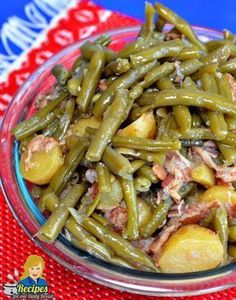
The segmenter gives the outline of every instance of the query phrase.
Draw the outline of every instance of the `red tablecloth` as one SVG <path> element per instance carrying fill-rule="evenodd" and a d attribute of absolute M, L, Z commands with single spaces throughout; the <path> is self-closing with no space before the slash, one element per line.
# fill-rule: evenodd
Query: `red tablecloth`
<path fill-rule="evenodd" d="M 49 288 L 49 292 L 54 294 L 55 299 L 83 299 L 87 300 L 104 299 L 157 299 L 157 297 L 152 297 L 140 296 L 115 290 L 98 285 L 79 276 L 64 268 L 48 256 L 28 238 L 13 216 L 7 205 L 3 196 L 0 191 L 0 299 L 9 299 L 2 293 L 2 286 L 5 282 L 9 282 L 8 274 L 13 274 L 16 268 L 21 274 L 23 264 L 28 256 L 32 254 L 37 254 L 43 257 L 46 263 L 46 268 L 44 274 L 47 280 Z M 62 48 L 83 37 L 86 37 L 97 32 L 101 32 L 108 29 L 138 24 L 139 21 L 123 15 L 105 10 L 91 2 L 86 1 L 82 1 L 68 10 L 66 16 L 60 20 L 52 29 L 50 29 L 41 44 L 28 52 L 21 67 L 17 70 L 12 71 L 5 82 L 0 84 L 0 118 L 15 92 L 25 79 L 44 61 Z M 219 299 L 224 300 L 236 299 L 236 289 L 231 289 L 225 291 L 203 296 L 174 298 L 171 299 L 204 299 L 208 300 L 213 299 Z M 160 298 L 163 300 L 171 298 Z"/>

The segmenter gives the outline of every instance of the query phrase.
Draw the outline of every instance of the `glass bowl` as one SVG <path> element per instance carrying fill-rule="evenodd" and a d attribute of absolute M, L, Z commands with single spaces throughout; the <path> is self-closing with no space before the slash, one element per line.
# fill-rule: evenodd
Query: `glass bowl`
<path fill-rule="evenodd" d="M 45 219 L 37 207 L 26 185 L 19 172 L 19 144 L 16 142 L 11 134 L 11 129 L 21 120 L 32 114 L 32 108 L 35 100 L 38 95 L 47 91 L 51 88 L 55 81 L 50 71 L 53 65 L 60 63 L 70 67 L 73 61 L 79 55 L 79 48 L 84 40 L 76 43 L 66 48 L 51 58 L 36 71 L 29 78 L 19 90 L 9 106 L 2 123 L 0 139 L 0 162 L 1 184 L 7 202 L 16 219 L 31 239 L 38 245 L 49 255 L 61 264 L 72 271 L 86 278 L 109 287 L 140 294 L 166 296 L 177 296 L 202 294 L 220 290 L 231 287 L 236 285 L 236 272 L 234 271 L 236 263 L 232 263 L 215 269 L 201 272 L 182 274 L 162 274 L 133 270 L 122 267 L 106 262 L 91 255 L 75 247 L 61 234 L 54 244 L 48 244 L 40 241 L 35 235 L 43 223 Z M 112 39 L 111 48 L 115 50 L 121 49 L 125 44 L 134 40 L 138 33 L 139 27 L 129 27 L 108 32 Z M 222 33 L 209 29 L 198 27 L 193 27 L 200 38 L 204 41 L 222 38 Z M 88 40 L 94 40 L 98 36 L 93 36 Z"/>

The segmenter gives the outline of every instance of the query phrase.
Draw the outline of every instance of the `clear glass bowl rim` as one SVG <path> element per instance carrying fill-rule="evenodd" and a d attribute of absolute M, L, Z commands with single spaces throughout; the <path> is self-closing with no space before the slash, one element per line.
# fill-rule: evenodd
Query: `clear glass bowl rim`
<path fill-rule="evenodd" d="M 191 273 L 173 274 L 169 274 L 146 272 L 129 269 L 112 264 L 113 263 L 106 262 L 87 253 L 82 250 L 76 250 L 81 254 L 86 254 L 89 262 L 91 258 L 91 262 L 99 267 L 104 268 L 108 271 L 114 271 L 118 275 L 120 274 L 133 276 L 145 279 L 149 279 L 159 281 L 180 281 L 188 279 L 202 279 L 214 276 L 228 274 L 234 270 L 236 266 L 236 262 L 210 270 Z M 101 34 L 97 34 L 87 38 L 83 39 L 65 48 L 54 55 L 35 71 L 32 74 L 20 88 L 15 95 L 8 107 L 3 118 L 1 128 L 3 125 L 6 117 L 14 105 L 14 101 L 22 95 L 25 89 L 29 87 L 31 82 L 33 82 L 51 63 L 57 61 L 65 55 L 79 47 L 84 41 L 96 39 Z M 48 254 L 60 263 L 75 272 L 75 269 L 66 264 L 57 257 L 36 239 L 29 234 L 28 230 L 18 217 L 14 207 L 11 204 L 10 198 L 6 191 L 4 184 L 3 170 L 0 167 L 0 173 L 1 177 L 0 186 L 2 186 L 3 193 L 9 206 L 15 217 L 23 229 L 37 245 L 38 245 Z M 104 32 L 112 36 L 119 34 L 133 32 L 137 32 L 140 26 L 133 26 L 131 27 L 125 27 Z M 198 32 L 203 32 L 206 36 L 207 34 L 214 35 L 219 38 L 222 37 L 222 32 L 212 29 L 196 26 L 192 27 Z M 99 283 L 116 288 L 115 286 L 104 281 L 104 282 L 97 280 Z M 77 272 L 81 275 L 96 282 L 95 279 Z M 136 292 L 134 290 L 127 288 L 128 291 Z M 2 144 L 0 144 L 0 149 L 2 148 Z"/>

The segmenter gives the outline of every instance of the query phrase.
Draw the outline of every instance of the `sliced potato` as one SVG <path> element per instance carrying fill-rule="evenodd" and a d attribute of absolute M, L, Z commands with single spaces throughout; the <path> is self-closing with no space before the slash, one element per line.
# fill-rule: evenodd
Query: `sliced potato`
<path fill-rule="evenodd" d="M 86 127 L 97 128 L 100 126 L 101 121 L 94 116 L 93 116 L 89 118 L 79 119 L 71 128 L 71 130 L 72 134 L 73 134 L 80 137 L 84 136 Z"/>
<path fill-rule="evenodd" d="M 106 193 L 102 193 L 98 204 L 97 207 L 99 209 L 106 211 L 117 207 L 121 201 L 123 197 L 123 195 L 122 188 L 120 183 L 119 180 L 113 178 L 112 180 L 111 178 L 111 189 L 110 191 Z"/>
<path fill-rule="evenodd" d="M 139 118 L 126 127 L 118 131 L 117 134 L 121 136 L 128 136 L 146 138 L 154 138 L 156 135 L 156 131 L 157 131 L 155 119 L 153 113 L 154 112 L 147 112 L 142 114 Z"/>
<path fill-rule="evenodd" d="M 151 218 L 152 216 L 152 210 L 150 206 L 143 200 L 139 197 L 137 197 L 138 211 L 138 218 L 139 228 L 146 225 Z"/>
<path fill-rule="evenodd" d="M 60 145 L 57 141 L 50 137 L 38 136 L 32 140 L 27 146 L 27 150 L 21 155 L 20 164 L 20 171 L 23 177 L 27 180 L 31 182 L 36 184 L 41 185 L 49 183 L 51 179 L 63 163 L 63 157 Z M 51 142 L 52 143 L 50 147 L 46 146 Z M 38 144 L 35 148 L 36 142 Z M 34 150 L 29 150 L 32 148 Z"/>
<path fill-rule="evenodd" d="M 197 165 L 192 168 L 191 175 L 194 181 L 199 183 L 206 187 L 210 187 L 214 185 L 215 185 L 215 176 L 214 171 L 210 168 L 204 163 L 200 163 L 202 164 Z"/>
<path fill-rule="evenodd" d="M 220 186 L 215 185 L 206 190 L 201 197 L 201 201 L 206 202 L 213 202 L 217 200 L 218 201 L 223 203 L 235 205 L 236 203 L 236 193 L 235 191 L 223 186 L 218 185 Z"/>
<path fill-rule="evenodd" d="M 182 227 L 175 233 L 170 237 L 163 249 L 158 262 L 162 272 L 169 273 L 176 273 L 193 272 L 205 270 L 214 268 L 218 266 L 221 262 L 223 258 L 223 247 L 221 242 L 217 234 L 211 230 L 205 228 L 198 225 L 187 225 Z"/>

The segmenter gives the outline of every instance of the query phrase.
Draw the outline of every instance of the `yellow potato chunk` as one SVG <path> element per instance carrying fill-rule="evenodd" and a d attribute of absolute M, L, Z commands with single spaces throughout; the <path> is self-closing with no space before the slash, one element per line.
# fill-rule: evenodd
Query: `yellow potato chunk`
<path fill-rule="evenodd" d="M 118 131 L 117 134 L 121 136 L 130 136 L 135 137 L 148 138 L 153 139 L 156 135 L 156 131 L 157 131 L 155 119 L 153 113 L 154 112 L 147 112 L 142 114 L 139 118 L 126 127 Z"/>
<path fill-rule="evenodd" d="M 215 185 L 217 186 L 213 186 L 206 190 L 201 197 L 201 201 L 206 202 L 213 202 L 217 200 L 218 201 L 223 203 L 235 205 L 236 203 L 236 193 L 235 191 L 223 186 L 219 186 Z"/>
<path fill-rule="evenodd" d="M 72 134 L 73 134 L 80 137 L 84 136 L 86 128 L 88 127 L 95 128 L 95 129 L 99 127 L 101 122 L 101 121 L 94 116 L 93 116 L 89 118 L 79 119 L 71 128 Z"/>
<path fill-rule="evenodd" d="M 214 171 L 210 168 L 204 163 L 200 163 L 202 164 L 197 165 L 192 169 L 191 174 L 193 181 L 197 182 L 197 183 L 201 184 L 206 187 L 210 187 L 214 185 L 215 185 L 215 176 Z"/>
<path fill-rule="evenodd" d="M 175 233 L 170 237 L 163 249 L 158 262 L 162 272 L 169 273 L 176 273 L 193 272 L 205 270 L 214 268 L 218 266 L 221 262 L 223 257 L 223 247 L 221 242 L 217 234 L 211 230 L 205 228 L 198 225 L 187 225 L 182 227 Z"/>
<path fill-rule="evenodd" d="M 152 216 L 152 212 L 151 208 L 142 198 L 138 197 L 137 200 L 138 214 L 138 218 L 139 228 L 146 225 L 148 223 Z"/>
<path fill-rule="evenodd" d="M 30 142 L 27 146 L 26 151 L 21 155 L 20 164 L 20 171 L 23 177 L 27 180 L 31 182 L 36 184 L 41 185 L 49 183 L 51 179 L 63 163 L 63 157 L 60 145 L 54 138 L 50 137 L 46 137 L 42 135 L 39 135 L 30 141 Z"/>

